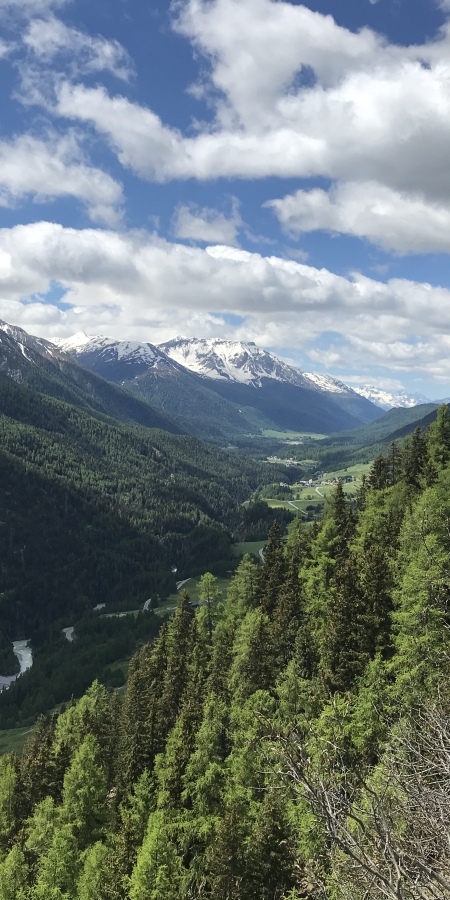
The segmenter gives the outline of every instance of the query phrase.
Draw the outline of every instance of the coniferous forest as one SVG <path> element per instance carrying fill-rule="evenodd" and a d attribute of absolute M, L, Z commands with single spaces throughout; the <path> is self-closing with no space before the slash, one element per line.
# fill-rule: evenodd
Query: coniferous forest
<path fill-rule="evenodd" d="M 224 600 L 194 609 L 183 591 L 175 614 L 132 659 L 124 693 L 94 683 L 78 702 L 72 702 L 62 714 L 40 718 L 20 758 L 11 753 L 0 760 L 0 900 L 140 900 L 269 900 L 394 898 L 398 900 L 427 900 L 450 897 L 448 825 L 450 818 L 449 569 L 450 547 L 450 418 L 445 405 L 424 435 L 420 431 L 376 460 L 358 498 L 357 509 L 349 507 L 338 485 L 322 521 L 307 529 L 298 520 L 283 544 L 277 523 L 272 526 L 263 567 L 244 556 Z M 214 598 L 214 579 L 210 576 L 208 597 Z"/>

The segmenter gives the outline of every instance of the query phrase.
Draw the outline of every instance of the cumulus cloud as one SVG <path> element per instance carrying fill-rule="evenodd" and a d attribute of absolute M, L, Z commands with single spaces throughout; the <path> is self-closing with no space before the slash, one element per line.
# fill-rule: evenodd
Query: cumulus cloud
<path fill-rule="evenodd" d="M 145 232 L 119 233 L 97 229 L 74 230 L 46 222 L 0 230 L 0 317 L 47 337 L 64 335 L 83 330 L 157 342 L 170 338 L 179 331 L 193 335 L 253 339 L 263 347 L 303 349 L 314 362 L 362 371 L 370 365 L 385 366 L 398 373 L 415 370 L 427 372 L 437 380 L 450 378 L 450 291 L 400 279 L 385 284 L 360 276 L 347 278 L 293 261 L 251 253 L 229 246 L 193 247 L 169 243 Z M 44 299 L 53 281 L 66 288 L 64 311 Z M 322 349 L 313 343 L 320 337 L 322 346 L 328 332 L 342 335 Z M 240 316 L 237 326 L 215 314 L 216 310 Z"/>
<path fill-rule="evenodd" d="M 173 225 L 175 236 L 182 239 L 190 239 L 196 241 L 208 243 L 217 243 L 237 246 L 237 231 L 243 224 L 239 212 L 237 202 L 234 202 L 231 216 L 227 217 L 216 209 L 200 208 L 194 204 L 188 206 L 182 205 L 177 208 L 174 218 Z"/>
<path fill-rule="evenodd" d="M 128 80 L 133 70 L 133 65 L 125 49 L 116 40 L 108 40 L 100 36 L 94 37 L 66 25 L 59 19 L 52 14 L 44 18 L 36 18 L 32 20 L 23 38 L 24 44 L 33 52 L 40 62 L 49 63 L 62 56 L 70 56 L 72 75 L 77 74 L 108 71 L 120 79 Z"/>
<path fill-rule="evenodd" d="M 122 198 L 121 186 L 107 174 L 96 168 L 89 166 L 84 160 L 76 137 L 72 132 L 62 136 L 51 136 L 46 140 L 35 138 L 29 135 L 22 135 L 11 141 L 0 141 L 0 205 L 12 206 L 29 195 L 37 202 L 64 196 L 71 196 L 81 200 L 87 207 L 90 218 L 94 221 L 105 222 L 110 225 L 116 224 L 118 219 L 118 207 Z"/>
<path fill-rule="evenodd" d="M 264 206 L 272 208 L 285 231 L 293 235 L 322 229 L 366 238 L 386 249 L 393 249 L 399 253 L 417 252 L 450 251 L 450 205 L 427 201 L 421 196 L 404 194 L 374 182 L 350 182 L 335 185 L 329 192 L 319 189 L 307 191 L 300 190 L 281 199 L 267 201 Z"/>
<path fill-rule="evenodd" d="M 450 208 L 450 184 L 447 175 L 450 146 L 450 25 L 446 26 L 434 40 L 417 47 L 396 47 L 366 28 L 356 34 L 336 24 L 333 18 L 281 0 L 188 0 L 180 7 L 173 27 L 193 43 L 199 59 L 207 63 L 199 83 L 191 88 L 195 96 L 205 95 L 214 110 L 214 121 L 191 137 L 167 125 L 151 109 L 118 95 L 112 96 L 102 87 L 91 88 L 68 80 L 56 79 L 53 112 L 91 125 L 106 138 L 123 165 L 142 177 L 162 183 L 173 179 L 232 177 L 243 178 L 326 176 L 341 185 L 328 197 L 319 194 L 297 195 L 297 201 L 325 221 L 334 220 L 329 227 L 363 236 L 403 252 L 418 248 L 440 250 L 446 243 L 447 219 Z M 410 210 L 420 212 L 425 227 L 409 224 L 404 241 L 397 235 Z M 393 214 L 392 230 L 381 228 L 383 203 Z M 103 55 L 91 55 L 91 65 Z M 307 216 L 299 214 L 303 230 Z"/>

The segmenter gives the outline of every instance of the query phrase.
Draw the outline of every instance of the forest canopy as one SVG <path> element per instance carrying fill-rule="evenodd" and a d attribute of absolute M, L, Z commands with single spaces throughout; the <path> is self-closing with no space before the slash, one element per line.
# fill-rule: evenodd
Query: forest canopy
<path fill-rule="evenodd" d="M 133 658 L 124 695 L 94 682 L 83 698 L 58 715 L 40 719 L 21 756 L 3 756 L 0 775 L 0 900 L 186 900 L 193 897 L 223 900 L 296 900 L 301 898 L 423 900 L 450 896 L 450 858 L 447 839 L 450 788 L 449 601 L 450 509 L 450 418 L 445 405 L 425 434 L 420 431 L 376 461 L 359 494 L 357 511 L 349 507 L 339 484 L 321 522 L 308 529 L 297 520 L 285 546 L 276 523 L 271 530 L 263 567 L 244 556 L 223 602 L 214 602 L 214 577 L 204 581 L 212 601 L 195 610 L 183 591 L 175 614 Z"/>

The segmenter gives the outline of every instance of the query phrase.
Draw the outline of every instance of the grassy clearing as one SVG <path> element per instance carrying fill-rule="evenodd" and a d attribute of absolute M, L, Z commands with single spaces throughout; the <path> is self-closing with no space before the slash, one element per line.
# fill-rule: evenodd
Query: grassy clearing
<path fill-rule="evenodd" d="M 282 440 L 301 440 L 305 439 L 322 440 L 329 436 L 328 435 L 316 433 L 312 433 L 289 431 L 279 431 L 268 429 L 264 429 L 262 433 L 264 437 Z"/>
<path fill-rule="evenodd" d="M 242 542 L 233 545 L 232 548 L 233 555 L 237 555 L 252 554 L 258 556 L 259 550 L 265 546 L 267 542 L 265 539 L 264 541 Z"/>
<path fill-rule="evenodd" d="M 325 473 L 325 478 L 337 478 L 351 475 L 360 480 L 363 474 L 368 474 L 372 467 L 373 462 L 356 464 L 343 469 Z"/>
<path fill-rule="evenodd" d="M 20 728 L 4 730 L 0 731 L 0 756 L 6 753 L 13 752 L 20 754 L 25 742 L 33 729 L 32 727 Z"/>

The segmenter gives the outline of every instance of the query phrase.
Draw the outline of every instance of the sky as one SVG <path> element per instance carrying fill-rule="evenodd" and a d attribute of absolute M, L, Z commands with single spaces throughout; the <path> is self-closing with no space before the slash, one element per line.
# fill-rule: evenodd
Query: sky
<path fill-rule="evenodd" d="M 450 0 L 312 0 L 302 3 L 265 0 L 61 0 L 0 0 L 0 318 L 48 339 L 69 336 L 78 331 L 158 343 L 179 335 L 253 341 L 307 371 L 326 372 L 348 382 L 419 391 L 432 399 L 450 395 Z"/>

